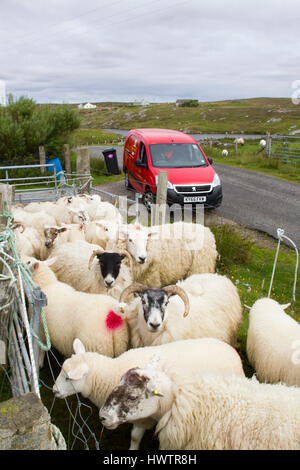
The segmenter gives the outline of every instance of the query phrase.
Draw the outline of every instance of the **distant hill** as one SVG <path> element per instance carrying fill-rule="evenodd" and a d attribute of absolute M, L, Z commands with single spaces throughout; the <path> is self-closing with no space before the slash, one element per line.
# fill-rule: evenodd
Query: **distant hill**
<path fill-rule="evenodd" d="M 195 133 L 217 132 L 263 134 L 267 132 L 291 135 L 300 133 L 300 105 L 293 104 L 290 98 L 263 98 L 240 99 L 208 102 L 200 102 L 197 107 L 179 106 L 175 103 L 151 103 L 146 106 L 138 105 L 134 103 L 97 103 L 97 108 L 89 110 L 79 110 L 82 120 L 81 128 L 119 129 L 128 129 L 140 127 L 157 127 L 175 129 Z"/>

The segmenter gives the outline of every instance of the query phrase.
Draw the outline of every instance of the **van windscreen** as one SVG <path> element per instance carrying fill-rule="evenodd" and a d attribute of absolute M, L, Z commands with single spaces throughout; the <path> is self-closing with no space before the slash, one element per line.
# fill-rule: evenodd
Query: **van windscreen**
<path fill-rule="evenodd" d="M 151 159 L 153 167 L 164 168 L 177 168 L 208 166 L 208 165 L 202 152 L 197 144 L 189 143 L 163 143 L 161 144 L 150 144 L 149 146 Z"/>

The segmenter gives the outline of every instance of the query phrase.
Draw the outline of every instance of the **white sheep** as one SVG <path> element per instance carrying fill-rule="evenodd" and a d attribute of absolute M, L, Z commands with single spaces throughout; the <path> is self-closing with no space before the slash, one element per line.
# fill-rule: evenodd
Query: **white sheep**
<path fill-rule="evenodd" d="M 228 155 L 228 150 L 224 149 L 222 151 L 222 156 L 227 157 Z"/>
<path fill-rule="evenodd" d="M 89 223 L 85 226 L 85 240 L 89 243 L 98 245 L 102 247 L 102 248 L 106 248 L 108 241 L 115 243 L 118 237 L 119 224 L 113 221 L 102 219 L 104 220 L 99 220 L 93 221 Z"/>
<path fill-rule="evenodd" d="M 41 210 L 45 212 L 54 219 L 47 225 L 61 225 L 64 223 L 68 224 L 77 223 L 86 223 L 89 221 L 89 217 L 87 211 L 85 211 L 83 207 L 75 207 L 77 208 L 68 207 L 64 205 L 49 201 L 45 201 L 43 202 L 35 203 L 31 203 L 24 207 L 24 211 L 32 214 L 36 213 Z"/>
<path fill-rule="evenodd" d="M 56 261 L 52 264 L 51 268 L 54 272 L 59 280 L 70 285 L 79 291 L 90 293 L 99 293 L 111 295 L 118 299 L 124 288 L 131 284 L 132 280 L 131 272 L 130 268 L 122 261 L 129 258 L 131 264 L 131 256 L 125 251 L 115 251 L 116 255 L 108 256 L 111 262 L 104 262 L 102 254 L 105 251 L 100 246 L 83 241 L 75 241 L 77 242 L 63 243 L 53 248 L 51 252 L 51 257 L 56 257 Z"/>
<path fill-rule="evenodd" d="M 242 308 L 237 288 L 227 277 L 216 274 L 211 273 L 207 274 L 192 275 L 184 281 L 177 282 L 177 284 L 158 289 L 147 288 L 141 284 L 134 283 L 123 291 L 120 297 L 120 303 L 115 311 L 126 319 L 130 328 L 131 343 L 133 347 L 137 347 L 162 344 L 188 338 L 211 337 L 217 338 L 232 345 L 236 343 L 238 329 L 242 319 Z M 123 303 L 133 294 L 138 295 L 138 298 L 134 298 L 127 304 Z"/>
<path fill-rule="evenodd" d="M 78 337 L 89 351 L 94 351 L 112 357 L 117 356 L 127 350 L 129 340 L 127 324 L 112 311 L 118 302 L 112 296 L 99 294 L 89 294 L 77 291 L 67 284 L 58 281 L 50 266 L 54 259 L 50 258 L 45 261 L 39 261 L 32 258 L 22 258 L 32 273 L 32 281 L 41 288 L 47 298 L 47 305 L 44 310 L 51 343 L 62 355 L 69 357 L 73 352 L 73 340 Z M 44 330 L 41 328 L 41 338 L 44 339 Z"/>
<path fill-rule="evenodd" d="M 58 205 L 62 205 L 66 207 L 71 207 L 74 209 L 85 209 L 91 204 L 98 204 L 101 202 L 101 198 L 99 195 L 93 194 L 94 195 L 86 194 L 77 194 L 79 195 L 74 196 L 76 195 L 65 196 L 59 199 L 58 199 L 57 203 Z"/>
<path fill-rule="evenodd" d="M 174 283 L 179 279 L 183 279 L 195 273 L 214 272 L 218 253 L 217 252 L 215 238 L 210 229 L 200 224 L 181 222 L 175 222 L 172 224 L 166 224 L 159 226 L 145 227 L 139 224 L 121 225 L 119 231 L 119 239 L 115 245 L 108 242 L 106 249 L 122 248 L 127 250 L 133 256 L 132 276 L 134 281 L 139 282 L 150 287 L 159 287 Z"/>
<path fill-rule="evenodd" d="M 106 201 L 101 201 L 101 197 L 95 194 L 91 195 L 81 194 L 77 196 L 66 196 L 58 201 L 58 205 L 63 206 L 69 208 L 73 208 L 74 210 L 83 209 L 88 213 L 90 221 L 98 220 L 103 219 L 117 222 L 118 223 L 122 223 L 122 217 L 118 209 L 112 204 Z"/>
<path fill-rule="evenodd" d="M 157 422 L 155 431 L 159 440 L 159 449 L 165 450 L 300 450 L 300 392 L 299 388 L 285 386 L 281 384 L 272 385 L 259 383 L 255 378 L 251 379 L 234 375 L 228 376 L 212 373 L 192 374 L 185 380 L 178 374 L 178 370 L 165 367 L 163 371 L 150 366 L 143 368 L 130 369 L 123 377 L 119 386 L 113 391 L 100 411 L 99 417 L 103 425 L 110 429 L 115 429 L 119 424 L 127 422 L 135 424 L 151 418 Z"/>
<path fill-rule="evenodd" d="M 27 227 L 32 227 L 38 230 L 41 236 L 43 234 L 43 230 L 45 225 L 51 226 L 52 225 L 56 225 L 56 221 L 54 217 L 50 215 L 43 210 L 38 212 L 30 213 L 19 207 L 15 208 L 12 208 L 11 212 L 12 212 L 14 222 L 19 222 L 23 224 Z"/>
<path fill-rule="evenodd" d="M 257 377 L 260 381 L 271 383 L 282 382 L 288 385 L 295 385 L 300 386 L 300 366 L 299 362 L 300 340 L 300 327 L 299 323 L 283 311 L 290 305 L 281 305 L 275 300 L 268 298 L 263 298 L 256 301 L 250 310 L 249 319 L 249 325 L 247 337 L 247 355 L 250 363 L 256 371 Z"/>
<path fill-rule="evenodd" d="M 234 143 L 236 143 L 240 145 L 244 145 L 245 143 L 245 142 L 244 138 L 239 137 L 241 138 L 236 138 L 234 141 Z"/>
<path fill-rule="evenodd" d="M 16 239 L 16 245 L 19 256 L 25 255 L 33 257 L 39 257 L 42 244 L 42 242 L 39 231 L 33 227 L 27 227 L 21 223 L 13 224 L 13 228 Z"/>
<path fill-rule="evenodd" d="M 267 143 L 266 144 L 266 140 L 265 139 L 261 139 L 259 143 L 259 144 L 261 148 L 265 148 Z"/>
<path fill-rule="evenodd" d="M 85 240 L 84 224 L 63 224 L 60 227 L 56 226 L 50 226 L 52 227 L 45 226 L 44 231 L 44 237 L 40 246 L 39 259 L 44 260 L 48 258 L 53 250 L 60 244 L 81 240 Z"/>
<path fill-rule="evenodd" d="M 85 209 L 89 215 L 90 221 L 103 220 L 103 219 L 116 222 L 120 224 L 123 222 L 122 216 L 117 207 L 110 203 L 106 201 L 101 201 L 98 195 L 93 195 L 91 199 L 86 199 L 85 204 Z"/>
<path fill-rule="evenodd" d="M 74 348 L 75 354 L 64 362 L 60 373 L 53 387 L 53 391 L 58 398 L 64 398 L 79 392 L 99 408 L 103 405 L 108 396 L 119 382 L 123 374 L 131 367 L 144 367 L 156 354 L 160 356 L 160 362 L 159 367 L 166 365 L 170 366 L 175 365 L 182 377 L 186 374 L 190 374 L 213 371 L 219 374 L 230 375 L 234 374 L 244 376 L 241 359 L 235 350 L 230 346 L 218 340 L 209 338 L 180 341 L 159 346 L 134 349 L 130 349 L 114 359 L 96 353 L 86 352 L 84 347 L 79 340 L 74 340 Z M 146 429 L 153 427 L 154 422 L 151 420 L 137 425 L 132 429 L 130 450 L 137 449 Z"/>

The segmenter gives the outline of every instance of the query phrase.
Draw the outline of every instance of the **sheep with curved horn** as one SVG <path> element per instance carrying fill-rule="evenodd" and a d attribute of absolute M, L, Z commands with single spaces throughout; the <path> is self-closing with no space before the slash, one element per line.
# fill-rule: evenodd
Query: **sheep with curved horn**
<path fill-rule="evenodd" d="M 120 297 L 116 312 L 125 318 L 131 330 L 131 342 L 133 347 L 156 345 L 188 338 L 211 337 L 217 338 L 232 345 L 236 344 L 237 334 L 242 318 L 242 308 L 237 288 L 227 277 L 216 274 L 208 273 L 194 275 L 173 285 L 162 288 L 149 288 L 139 283 L 134 283 L 123 291 Z M 128 298 L 132 294 L 136 294 L 136 298 Z"/>

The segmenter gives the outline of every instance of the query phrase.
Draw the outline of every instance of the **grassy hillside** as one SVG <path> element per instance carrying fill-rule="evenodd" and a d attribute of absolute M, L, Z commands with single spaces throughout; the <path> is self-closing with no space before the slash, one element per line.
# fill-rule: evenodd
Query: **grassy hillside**
<path fill-rule="evenodd" d="M 290 98 L 256 98 L 254 99 L 232 100 L 212 102 L 200 102 L 197 107 L 188 107 L 178 106 L 174 103 L 167 103 L 151 104 L 147 106 L 138 106 L 128 103 L 98 103 L 96 109 L 87 110 L 81 109 L 80 114 L 82 118 L 81 128 L 108 129 L 127 129 L 139 127 L 161 127 L 181 130 L 187 132 L 251 133 L 264 134 L 268 132 L 272 133 L 289 134 L 300 129 L 300 105 L 294 105 Z"/>

